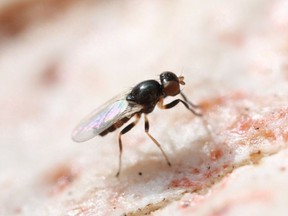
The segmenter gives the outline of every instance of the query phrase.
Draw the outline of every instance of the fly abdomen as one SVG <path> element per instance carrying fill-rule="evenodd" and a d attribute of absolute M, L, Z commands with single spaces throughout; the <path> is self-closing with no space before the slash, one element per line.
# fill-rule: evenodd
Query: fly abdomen
<path fill-rule="evenodd" d="M 129 121 L 129 120 L 132 116 L 130 117 L 126 117 L 124 118 L 119 120 L 111 126 L 99 134 L 100 136 L 104 136 L 109 133 L 114 131 L 118 128 L 119 128 L 128 121 Z"/>

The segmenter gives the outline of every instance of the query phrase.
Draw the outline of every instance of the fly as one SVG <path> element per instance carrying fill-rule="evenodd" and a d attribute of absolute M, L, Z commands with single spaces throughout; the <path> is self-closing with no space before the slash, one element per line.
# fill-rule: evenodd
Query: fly
<path fill-rule="evenodd" d="M 194 109 L 199 107 L 189 101 L 185 95 L 180 90 L 180 85 L 185 85 L 184 79 L 183 75 L 178 77 L 172 72 L 167 71 L 160 74 L 160 82 L 153 80 L 148 80 L 141 82 L 134 87 L 129 92 L 116 97 L 101 106 L 89 115 L 82 121 L 79 124 L 74 130 L 72 134 L 72 139 L 76 142 L 84 142 L 98 135 L 104 136 L 120 127 L 133 117 L 135 117 L 135 120 L 122 129 L 118 135 L 119 153 L 119 162 L 118 171 L 116 175 L 118 177 L 120 173 L 122 164 L 122 141 L 121 136 L 131 130 L 138 122 L 142 114 L 144 114 L 145 124 L 145 132 L 160 150 L 168 165 L 172 166 L 166 154 L 159 143 L 149 132 L 149 123 L 147 115 L 153 111 L 156 105 L 162 109 L 169 109 L 175 106 L 179 103 L 181 103 L 196 116 L 201 116 L 201 114 L 197 113 Z M 183 99 L 176 99 L 168 104 L 164 104 L 164 99 L 168 96 L 175 96 L 180 94 Z"/>

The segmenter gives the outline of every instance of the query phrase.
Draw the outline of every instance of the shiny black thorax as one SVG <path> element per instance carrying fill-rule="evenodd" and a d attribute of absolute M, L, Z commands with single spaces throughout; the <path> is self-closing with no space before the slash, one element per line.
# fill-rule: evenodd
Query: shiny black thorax
<path fill-rule="evenodd" d="M 126 100 L 129 101 L 136 103 L 143 106 L 143 110 L 140 112 L 145 113 L 151 113 L 154 109 L 155 106 L 158 102 L 161 97 L 164 97 L 163 90 L 163 88 L 160 83 L 155 80 L 147 80 L 140 83 L 133 88 L 131 92 L 127 95 Z"/>

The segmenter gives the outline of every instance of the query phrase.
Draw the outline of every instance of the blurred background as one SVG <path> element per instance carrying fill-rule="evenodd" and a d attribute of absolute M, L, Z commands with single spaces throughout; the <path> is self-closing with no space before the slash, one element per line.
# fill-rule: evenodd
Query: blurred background
<path fill-rule="evenodd" d="M 70 137 L 71 131 L 82 117 L 115 95 L 145 79 L 158 79 L 160 72 L 169 70 L 185 76 L 186 84 L 184 91 L 197 102 L 209 96 L 245 87 L 247 91 L 257 91 L 257 82 L 263 83 L 264 91 L 275 88 L 274 83 L 282 79 L 287 80 L 287 67 L 288 3 L 284 0 L 239 0 L 235 1 L 223 0 L 214 1 L 208 0 L 149 0 L 141 1 L 63 0 L 0 0 L 0 188 L 4 189 L 0 197 L 0 201 L 6 205 L 16 191 L 28 192 L 26 185 L 34 185 L 37 178 L 56 164 L 75 159 L 93 158 L 111 151 L 110 147 L 115 157 L 118 151 L 117 145 L 90 145 L 73 143 Z M 20 196 L 12 200 L 21 203 L 26 197 Z M 118 159 L 114 157 L 110 167 L 115 167 Z M 105 139 L 115 143 L 115 136 L 110 136 Z"/>

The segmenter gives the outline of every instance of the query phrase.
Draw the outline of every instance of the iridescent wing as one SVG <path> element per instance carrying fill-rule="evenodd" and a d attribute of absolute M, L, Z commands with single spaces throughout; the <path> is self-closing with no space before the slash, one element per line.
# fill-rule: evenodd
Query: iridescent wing
<path fill-rule="evenodd" d="M 95 110 L 78 124 L 72 133 L 72 139 L 77 142 L 83 142 L 88 140 L 96 136 L 111 126 L 118 121 L 126 117 L 130 118 L 134 114 L 142 109 L 142 106 L 132 102 L 128 102 L 126 99 L 127 94 L 123 94 L 114 98 Z"/>

